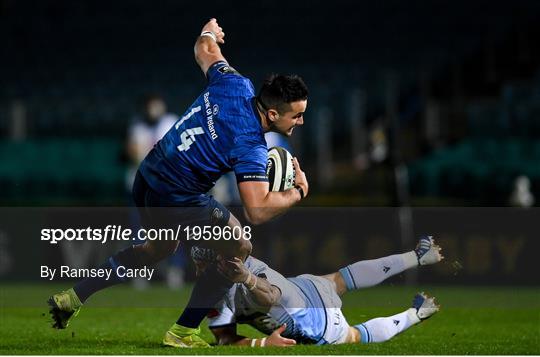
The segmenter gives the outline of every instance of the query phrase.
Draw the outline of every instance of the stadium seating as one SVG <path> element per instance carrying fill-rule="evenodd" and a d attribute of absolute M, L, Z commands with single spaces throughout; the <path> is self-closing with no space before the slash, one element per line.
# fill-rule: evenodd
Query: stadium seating
<path fill-rule="evenodd" d="M 87 202 L 109 204 L 123 202 L 125 198 L 124 180 L 125 176 L 125 168 L 120 160 L 121 150 L 121 143 L 110 139 L 91 140 L 71 139 L 42 139 L 19 142 L 4 141 L 0 143 L 0 182 L 3 189 L 0 194 L 0 201 L 21 204 L 40 202 L 49 202 L 55 204 L 83 204 Z"/>
<path fill-rule="evenodd" d="M 458 144 L 435 152 L 423 159 L 413 163 L 410 167 L 411 183 L 412 192 L 417 195 L 457 197 L 479 202 L 498 204 L 506 204 L 513 187 L 513 181 L 517 176 L 524 175 L 531 179 L 533 193 L 540 198 L 540 140 L 522 138 L 494 139 L 471 138 L 464 140 Z"/>
<path fill-rule="evenodd" d="M 32 34 L 27 41 L 8 41 L 6 45 L 10 55 L 0 59 L 8 70 L 1 74 L 6 85 L 0 88 L 0 97 L 8 102 L 12 98 L 22 99 L 29 107 L 28 114 L 33 136 L 51 135 L 70 136 L 76 129 L 79 135 L 92 136 L 97 135 L 118 136 L 134 111 L 137 97 L 145 92 L 155 90 L 165 93 L 173 111 L 180 112 L 205 82 L 192 61 L 190 48 L 194 34 L 179 30 L 199 27 L 200 18 L 186 15 L 201 12 L 196 4 L 179 4 L 167 0 L 160 6 L 140 1 L 121 1 L 107 5 L 107 11 L 99 11 L 99 5 L 88 2 L 77 4 L 67 1 L 59 1 L 53 6 L 35 6 L 23 1 L 12 6 L 14 10 L 3 17 L 0 26 L 8 35 L 20 29 Z M 481 23 L 485 26 L 496 23 L 499 31 L 512 23 L 491 18 L 487 13 L 483 19 L 469 20 L 462 7 L 482 7 L 478 5 L 459 3 L 448 7 L 446 17 L 463 20 L 463 26 L 456 28 L 453 21 L 440 21 L 430 16 L 430 6 L 420 1 L 407 2 L 392 1 L 385 5 L 344 3 L 340 6 L 327 7 L 324 2 L 307 5 L 302 2 L 291 4 L 289 11 L 276 18 L 270 12 L 275 5 L 269 2 L 263 3 L 270 10 L 266 14 L 260 12 L 258 41 L 250 41 L 250 33 L 232 33 L 226 51 L 234 56 L 230 61 L 257 82 L 267 73 L 279 71 L 296 71 L 299 67 L 311 86 L 326 86 L 331 92 L 342 95 L 356 86 L 365 87 L 371 107 L 384 108 L 384 78 L 387 69 L 399 74 L 401 87 L 417 80 L 419 71 L 433 71 L 465 54 L 480 43 L 482 33 L 470 30 Z M 302 13 L 303 27 L 312 26 L 311 35 L 302 39 L 302 51 L 295 51 L 295 41 L 279 41 L 289 36 L 286 24 L 296 21 L 295 10 Z M 225 27 L 229 22 L 242 22 L 241 1 L 234 11 L 224 4 L 212 10 L 222 15 Z M 265 49 L 277 42 L 288 57 L 285 62 Z M 357 46 L 347 46 L 347 55 L 338 53 L 348 39 L 343 33 L 355 33 Z M 74 31 L 64 31 L 54 22 L 59 8 L 70 13 L 69 17 L 62 18 L 62 26 Z M 315 105 L 340 107 L 329 100 Z M 325 41 L 326 51 L 320 51 L 320 41 Z M 248 1 L 244 1 L 246 16 L 250 7 Z M 450 46 L 441 46 L 441 35 Z M 339 26 L 324 26 L 334 20 Z M 40 60 L 28 62 L 38 55 Z M 482 16 L 483 11 L 476 11 L 477 16 Z M 123 19 L 130 19 L 126 27 Z M 107 131 L 103 131 L 103 124 L 107 124 Z M 262 59 L 257 53 L 266 53 Z M 425 28 L 433 29 L 427 34 Z"/>
<path fill-rule="evenodd" d="M 198 29 L 205 17 L 198 3 L 184 3 L 168 0 L 156 4 L 140 0 L 116 1 L 106 5 L 87 1 L 79 2 L 60 0 L 53 3 L 8 2 L 0 16 L 0 31 L 6 56 L 0 57 L 0 134 L 8 133 L 10 104 L 17 99 L 26 106 L 29 141 L 21 143 L 1 142 L 0 150 L 3 160 L 0 169 L 0 179 L 8 188 L 0 196 L 1 201 L 37 197 L 77 197 L 83 200 L 93 195 L 100 200 L 116 200 L 123 191 L 121 166 L 117 159 L 128 122 L 137 109 L 137 101 L 142 94 L 153 91 L 163 93 L 171 111 L 181 113 L 204 85 L 204 78 L 193 62 L 191 44 L 194 38 L 193 29 Z M 240 0 L 233 6 L 227 3 L 216 3 L 211 10 L 230 31 L 224 52 L 235 67 L 258 83 L 270 72 L 300 72 L 311 87 L 309 114 L 324 106 L 334 110 L 334 135 L 347 135 L 346 131 L 336 129 L 346 125 L 349 93 L 360 87 L 367 93 L 368 116 L 374 119 L 386 110 L 385 81 L 389 73 L 395 74 L 403 93 L 417 85 L 420 73 L 428 72 L 432 78 L 449 65 L 481 47 L 485 31 L 495 37 L 513 27 L 512 16 L 504 16 L 510 11 L 534 14 L 526 8 L 540 5 L 490 4 L 488 12 L 485 4 L 460 0 L 445 4 L 444 17 L 432 15 L 440 11 L 440 4 L 416 0 L 405 2 L 394 0 L 381 3 L 337 1 L 331 7 L 324 1 L 292 2 L 276 17 L 276 3 L 262 0 L 258 5 L 267 11 L 258 11 L 257 31 L 244 31 L 243 25 L 254 11 L 252 1 Z M 475 104 L 469 108 L 469 132 L 476 136 L 488 135 L 503 136 L 510 130 L 517 135 L 537 135 L 540 131 L 539 122 L 531 119 L 540 115 L 538 88 L 530 95 L 518 85 L 510 84 L 503 92 L 504 102 Z M 467 173 L 466 183 L 485 177 L 493 170 L 483 162 L 460 161 L 468 149 L 466 142 L 455 149 L 436 153 L 413 166 L 411 170 L 426 186 L 418 186 L 415 193 L 430 194 L 465 186 L 461 170 Z M 302 14 L 302 28 L 309 29 L 309 36 L 298 37 L 303 31 L 291 35 L 290 26 L 298 21 L 298 14 Z M 306 120 L 306 133 L 317 131 L 314 120 Z M 305 135 L 304 145 L 313 146 L 315 135 Z M 461 168 L 456 173 L 447 169 L 453 162 Z M 20 164 L 12 161 L 15 154 L 23 159 Z M 277 54 L 267 48 L 280 48 Z"/>
<path fill-rule="evenodd" d="M 508 204 L 507 200 L 513 188 L 513 180 L 520 175 L 526 175 L 531 181 L 533 194 L 540 198 L 540 70 L 532 80 L 506 83 L 502 88 L 499 97 L 486 100 L 480 100 L 470 103 L 467 111 L 468 127 L 468 137 L 457 144 L 436 151 L 410 165 L 411 187 L 414 194 L 428 196 L 447 196 L 474 200 L 487 204 Z"/>

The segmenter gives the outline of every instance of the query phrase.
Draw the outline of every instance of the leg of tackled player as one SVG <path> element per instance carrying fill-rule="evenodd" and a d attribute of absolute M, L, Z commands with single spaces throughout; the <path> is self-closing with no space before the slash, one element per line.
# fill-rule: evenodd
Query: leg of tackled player
<path fill-rule="evenodd" d="M 389 340 L 398 334 L 428 318 L 440 310 L 440 306 L 436 303 L 435 298 L 429 296 L 424 293 L 419 293 L 414 297 L 412 307 L 398 314 L 392 316 L 376 318 L 360 324 L 350 327 L 349 339 L 348 343 L 375 343 L 384 342 Z M 354 329 L 358 330 L 357 334 Z"/>
<path fill-rule="evenodd" d="M 390 277 L 417 266 L 424 265 L 434 264 L 442 260 L 443 256 L 440 253 L 440 248 L 435 242 L 431 236 L 423 236 L 419 238 L 417 246 L 414 250 L 405 253 L 393 255 L 377 259 L 360 261 L 345 267 L 334 273 L 323 276 L 336 284 L 336 291 L 340 296 L 349 291 L 375 286 Z"/>

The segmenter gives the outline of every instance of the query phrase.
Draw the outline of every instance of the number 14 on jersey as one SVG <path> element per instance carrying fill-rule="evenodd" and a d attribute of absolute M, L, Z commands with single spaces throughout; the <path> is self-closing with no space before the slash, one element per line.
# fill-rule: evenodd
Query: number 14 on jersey
<path fill-rule="evenodd" d="M 204 130 L 200 127 L 196 127 L 194 128 L 186 129 L 185 131 L 180 134 L 181 144 L 177 146 L 177 149 L 182 152 L 183 151 L 187 151 L 196 139 L 195 138 L 196 135 L 204 134 Z"/>
<path fill-rule="evenodd" d="M 196 135 L 204 134 L 202 127 L 194 127 L 196 128 L 187 129 L 180 134 L 181 144 L 176 147 L 180 152 L 189 150 L 190 147 L 196 139 L 195 138 Z M 182 124 L 192 116 L 201 110 L 200 106 L 192 108 L 192 110 L 179 120 L 175 126 L 177 130 L 180 126 Z"/>

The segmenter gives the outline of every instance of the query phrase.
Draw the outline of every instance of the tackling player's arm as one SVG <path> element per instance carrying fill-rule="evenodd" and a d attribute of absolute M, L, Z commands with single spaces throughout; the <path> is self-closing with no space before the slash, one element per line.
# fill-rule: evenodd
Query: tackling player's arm
<path fill-rule="evenodd" d="M 235 257 L 230 260 L 224 259 L 218 261 L 217 269 L 221 274 L 234 283 L 243 283 L 254 297 L 256 302 L 261 306 L 269 308 L 278 303 L 281 297 L 281 290 L 277 287 L 269 283 L 266 279 L 257 277 L 249 271 L 240 258 Z"/>
<path fill-rule="evenodd" d="M 196 42 L 194 48 L 195 59 L 198 64 L 205 75 L 211 65 L 219 61 L 225 61 L 220 49 L 219 44 L 223 44 L 225 34 L 219 26 L 216 19 L 212 18 L 202 29 L 201 33 Z"/>
<path fill-rule="evenodd" d="M 286 329 L 286 325 L 282 325 L 266 338 L 254 339 L 248 338 L 237 334 L 237 325 L 235 324 L 218 327 L 212 327 L 211 330 L 216 340 L 218 345 L 234 345 L 258 347 L 270 346 L 285 347 L 292 346 L 296 344 L 295 340 L 282 337 L 281 334 Z"/>
<path fill-rule="evenodd" d="M 309 187 L 305 174 L 301 169 L 296 157 L 293 161 L 295 172 L 296 187 L 283 192 L 277 192 L 269 191 L 269 183 L 264 181 L 246 181 L 238 183 L 239 193 L 243 203 L 245 215 L 249 222 L 253 224 L 261 224 L 283 213 L 289 208 L 300 201 L 303 198 L 307 196 Z"/>
<path fill-rule="evenodd" d="M 217 270 L 228 279 L 235 283 L 243 283 L 250 291 L 254 296 L 255 300 L 258 304 L 269 308 L 278 303 L 281 297 L 281 293 L 280 289 L 272 285 L 265 279 L 254 276 L 238 257 L 231 260 L 222 259 L 218 261 Z M 280 336 L 287 329 L 285 324 L 276 329 L 270 336 L 260 339 L 251 339 L 237 334 L 236 325 L 232 323 L 222 326 L 210 327 L 219 345 L 225 345 L 229 344 L 249 346 L 254 347 L 277 346 L 285 347 L 295 345 L 297 341 Z"/>
<path fill-rule="evenodd" d="M 258 277 L 250 273 L 249 280 L 243 284 L 250 288 L 250 292 L 254 297 L 256 302 L 261 306 L 269 308 L 277 304 L 281 298 L 281 292 L 279 288 L 275 286 L 270 284 L 266 279 Z"/>

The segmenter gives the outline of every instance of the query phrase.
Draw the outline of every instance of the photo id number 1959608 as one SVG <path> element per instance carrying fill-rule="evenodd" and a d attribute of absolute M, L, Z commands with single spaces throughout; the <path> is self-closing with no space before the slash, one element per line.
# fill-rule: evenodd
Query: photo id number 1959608
<path fill-rule="evenodd" d="M 242 227 L 238 226 L 231 227 L 229 226 L 184 226 L 184 231 L 188 240 L 203 240 L 207 241 L 212 240 L 239 240 L 241 239 L 250 240 L 252 235 L 251 227 L 246 225 Z"/>

